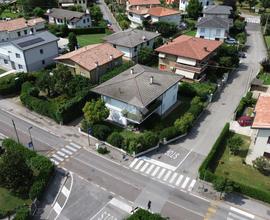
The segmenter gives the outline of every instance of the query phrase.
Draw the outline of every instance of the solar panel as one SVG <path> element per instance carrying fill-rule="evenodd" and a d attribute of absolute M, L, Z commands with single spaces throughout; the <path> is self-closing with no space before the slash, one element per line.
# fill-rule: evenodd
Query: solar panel
<path fill-rule="evenodd" d="M 22 48 L 27 47 L 34 44 L 44 41 L 44 39 L 43 39 L 39 37 L 37 38 L 36 38 L 23 42 L 17 44 Z"/>

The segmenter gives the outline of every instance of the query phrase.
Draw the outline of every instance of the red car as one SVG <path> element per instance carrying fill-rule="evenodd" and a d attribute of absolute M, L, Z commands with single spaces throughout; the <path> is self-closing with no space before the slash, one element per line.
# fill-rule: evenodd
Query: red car
<path fill-rule="evenodd" d="M 251 126 L 253 122 L 253 118 L 249 116 L 241 116 L 238 120 L 239 125 L 243 127 L 247 126 Z"/>

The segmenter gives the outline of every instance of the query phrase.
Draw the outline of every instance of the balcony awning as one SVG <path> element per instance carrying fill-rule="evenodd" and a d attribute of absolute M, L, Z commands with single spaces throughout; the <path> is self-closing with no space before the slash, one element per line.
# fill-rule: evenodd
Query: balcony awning
<path fill-rule="evenodd" d="M 159 55 L 159 58 L 165 58 L 166 56 L 167 55 L 163 53 L 159 53 L 158 57 Z"/>

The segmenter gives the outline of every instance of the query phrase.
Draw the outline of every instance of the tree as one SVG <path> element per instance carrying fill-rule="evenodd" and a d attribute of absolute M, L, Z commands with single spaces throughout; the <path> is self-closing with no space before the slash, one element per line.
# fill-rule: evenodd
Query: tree
<path fill-rule="evenodd" d="M 36 7 L 33 11 L 34 16 L 39 17 L 43 17 L 45 12 L 42 8 L 38 7 Z"/>
<path fill-rule="evenodd" d="M 241 137 L 235 136 L 231 138 L 227 141 L 227 144 L 229 148 L 231 153 L 235 155 L 239 152 L 240 149 L 243 144 L 243 141 Z"/>
<path fill-rule="evenodd" d="M 6 151 L 2 156 L 0 162 L 0 185 L 2 185 L 6 188 L 12 190 L 12 191 L 21 194 L 19 195 L 24 195 L 28 193 L 29 188 L 33 179 L 33 173 L 31 169 L 27 166 L 25 159 L 21 153 L 17 151 L 13 151 L 12 149 L 6 149 Z"/>
<path fill-rule="evenodd" d="M 33 11 L 36 7 L 39 7 L 46 10 L 47 9 L 57 7 L 57 0 L 24 0 L 18 0 L 17 3 L 17 4 L 21 6 L 24 14 L 27 15 L 31 15 Z"/>
<path fill-rule="evenodd" d="M 223 0 L 223 5 L 231 6 L 233 9 L 235 11 L 237 7 L 236 6 L 236 0 Z"/>
<path fill-rule="evenodd" d="M 145 65 L 149 64 L 147 65 L 154 63 L 156 60 L 157 62 L 157 57 L 154 53 L 153 49 L 152 49 L 148 47 L 143 47 L 139 50 L 138 57 L 138 63 L 141 64 Z"/>
<path fill-rule="evenodd" d="M 68 38 L 69 44 L 68 42 L 68 47 L 70 51 L 73 51 L 78 48 L 78 44 L 76 35 L 72 32 L 70 34 L 69 32 Z"/>
<path fill-rule="evenodd" d="M 197 19 L 200 15 L 200 14 L 202 11 L 202 6 L 199 1 L 200 0 L 190 0 L 186 10 L 188 15 L 188 17 L 195 19 Z"/>
<path fill-rule="evenodd" d="M 264 174 L 270 174 L 270 160 L 263 156 L 257 158 L 253 161 L 252 162 L 254 167 L 260 172 Z"/>
<path fill-rule="evenodd" d="M 155 22 L 153 25 L 153 27 L 154 31 L 158 31 L 162 36 L 163 37 L 167 38 L 172 36 L 178 32 L 178 29 L 176 24 L 175 23 L 171 23 L 162 21 L 158 21 L 160 22 Z"/>
<path fill-rule="evenodd" d="M 155 49 L 163 45 L 163 38 L 161 37 L 157 37 L 154 42 L 153 48 Z"/>
<path fill-rule="evenodd" d="M 244 0 L 238 0 L 238 1 L 240 5 L 241 8 L 242 6 L 242 4 L 246 1 Z"/>
<path fill-rule="evenodd" d="M 268 0 L 260 0 L 262 5 L 262 7 L 266 9 L 266 8 L 270 8 L 270 1 Z"/>
<path fill-rule="evenodd" d="M 41 73 L 40 77 L 38 77 L 37 84 L 38 88 L 42 91 L 46 93 L 47 93 L 48 97 L 53 97 L 54 95 L 55 89 L 54 91 L 55 85 L 55 78 L 53 76 L 52 77 L 48 71 L 43 71 L 45 72 Z"/>
<path fill-rule="evenodd" d="M 96 100 L 98 101 L 93 100 L 89 102 L 86 103 L 83 109 L 84 117 L 88 124 L 92 125 L 102 121 L 106 119 L 109 115 L 109 110 L 106 106 L 104 101 L 101 99 Z"/>
<path fill-rule="evenodd" d="M 186 133 L 191 126 L 193 122 L 194 118 L 194 116 L 190 113 L 185 113 L 183 116 L 175 121 L 174 125 L 178 131 L 179 131 L 181 135 L 182 134 Z"/>
<path fill-rule="evenodd" d="M 257 0 L 247 0 L 247 2 L 249 6 L 250 10 L 257 4 Z"/>
<path fill-rule="evenodd" d="M 67 66 L 63 65 L 58 65 L 52 72 L 55 83 L 54 86 L 54 92 L 58 94 L 66 94 L 67 96 L 69 89 L 69 84 L 73 77 L 70 70 Z"/>
<path fill-rule="evenodd" d="M 101 19 L 102 21 L 103 15 L 101 11 L 99 6 L 95 4 L 91 7 L 90 6 L 90 10 L 91 18 L 95 21 L 96 25 Z"/>
<path fill-rule="evenodd" d="M 213 183 L 213 186 L 216 191 L 220 192 L 220 199 L 222 198 L 222 194 L 225 193 L 230 193 L 234 190 L 234 186 L 232 181 L 230 181 L 226 178 L 219 177 L 221 178 L 216 178 Z"/>
<path fill-rule="evenodd" d="M 62 37 L 64 37 L 68 36 L 69 33 L 69 29 L 66 23 L 66 21 L 65 19 L 65 24 L 64 25 L 60 25 L 59 27 L 59 31 L 60 31 Z"/>

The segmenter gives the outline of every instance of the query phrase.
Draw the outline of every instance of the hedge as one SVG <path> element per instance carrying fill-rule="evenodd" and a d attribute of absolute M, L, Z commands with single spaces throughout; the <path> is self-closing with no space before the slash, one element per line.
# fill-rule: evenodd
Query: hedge
<path fill-rule="evenodd" d="M 93 97 L 94 97 L 92 92 L 88 90 L 83 90 L 78 94 L 64 103 L 57 103 L 57 101 L 50 100 L 44 99 L 37 97 L 37 88 L 29 82 L 27 82 L 22 85 L 22 89 L 20 97 L 21 102 L 28 108 L 38 113 L 49 117 L 53 119 L 59 123 L 67 123 L 73 120 L 82 115 L 82 109 L 86 101 Z"/>
<path fill-rule="evenodd" d="M 89 28 L 78 28 L 70 30 L 70 32 L 74 32 L 77 35 L 92 34 L 101 34 L 106 32 L 105 27 L 93 27 Z"/>
<path fill-rule="evenodd" d="M 247 107 L 251 105 L 256 103 L 256 100 L 252 98 L 252 92 L 248 92 L 245 97 L 241 97 L 243 98 L 241 99 L 239 104 L 236 109 L 236 113 L 235 115 L 236 119 L 242 116 L 245 109 Z"/>
<path fill-rule="evenodd" d="M 15 218 L 12 220 L 26 220 L 30 219 L 30 212 L 28 207 L 21 207 L 17 209 Z"/>
<path fill-rule="evenodd" d="M 148 211 L 143 209 L 140 209 L 133 214 L 127 218 L 125 219 L 128 220 L 141 220 L 139 219 L 146 220 L 167 220 L 170 218 L 163 218 L 160 214 L 152 213 Z"/>
<path fill-rule="evenodd" d="M 172 139 L 180 135 L 178 130 L 173 126 L 166 128 L 161 131 L 159 136 L 161 141 L 162 140 L 165 138 L 167 141 Z"/>
<path fill-rule="evenodd" d="M 213 166 L 215 166 L 221 156 L 224 152 L 226 145 L 224 144 L 223 143 L 229 133 L 229 125 L 227 122 L 221 133 L 214 144 L 210 152 L 201 165 L 199 169 L 199 178 L 209 182 L 213 182 L 215 180 L 219 178 L 224 178 L 221 176 L 219 176 L 213 173 Z M 234 191 L 237 192 L 244 194 L 251 197 L 265 202 L 270 203 L 270 192 L 256 188 L 252 186 L 247 185 L 228 179 L 229 180 L 233 182 L 234 187 Z"/>

